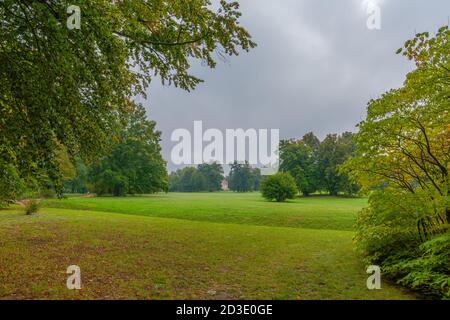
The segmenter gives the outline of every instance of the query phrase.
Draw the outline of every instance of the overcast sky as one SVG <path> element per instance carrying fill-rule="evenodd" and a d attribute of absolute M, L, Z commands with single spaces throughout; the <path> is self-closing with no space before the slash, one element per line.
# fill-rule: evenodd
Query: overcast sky
<path fill-rule="evenodd" d="M 387 90 L 401 85 L 407 72 L 414 67 L 403 57 L 394 52 L 418 32 L 427 31 L 433 32 L 450 21 L 450 0 L 377 0 L 381 9 L 381 30 L 369 30 L 366 25 L 368 16 L 363 7 L 363 0 L 280 0 L 274 1 L 240 0 L 242 16 L 241 23 L 251 34 L 258 47 L 248 53 L 243 53 L 224 62 L 220 62 L 214 70 L 196 63 L 192 68 L 192 73 L 205 80 L 195 91 L 188 93 L 174 87 L 162 87 L 156 79 L 150 87 L 148 99 L 144 103 L 150 118 L 156 121 L 158 129 L 162 131 L 163 156 L 168 162 L 168 168 L 173 169 L 170 159 L 170 152 L 175 143 L 170 141 L 171 132 L 178 128 L 186 128 L 192 131 L 194 120 L 202 120 L 206 128 L 230 129 L 239 128 L 279 128 L 281 138 L 299 137 L 312 130 L 321 139 L 328 133 L 340 133 L 346 131 L 355 131 L 355 125 L 364 118 L 367 102 Z"/>

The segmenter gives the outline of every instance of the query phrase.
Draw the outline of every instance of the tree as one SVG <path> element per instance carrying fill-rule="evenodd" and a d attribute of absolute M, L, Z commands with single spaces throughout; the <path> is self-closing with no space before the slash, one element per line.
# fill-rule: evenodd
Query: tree
<path fill-rule="evenodd" d="M 0 171 L 2 174 L 0 181 L 0 208 L 7 205 L 12 203 L 24 192 L 25 188 L 25 183 L 20 177 L 14 166 L 0 163 Z"/>
<path fill-rule="evenodd" d="M 198 167 L 198 171 L 204 176 L 206 180 L 207 190 L 211 192 L 216 191 L 220 191 L 221 189 L 221 183 L 223 179 L 223 174 L 224 174 L 222 165 L 221 165 L 217 163 L 213 163 L 209 164 L 200 164 Z"/>
<path fill-rule="evenodd" d="M 186 90 L 194 89 L 201 80 L 189 74 L 190 62 L 200 60 L 213 69 L 216 64 L 214 56 L 237 55 L 240 49 L 249 50 L 255 46 L 246 30 L 239 25 L 240 13 L 236 2 L 228 3 L 222 0 L 215 11 L 208 0 L 190 1 L 168 1 L 150 0 L 117 1 L 101 0 L 97 1 L 79 0 L 77 4 L 81 10 L 81 29 L 70 30 L 66 25 L 67 15 L 67 2 L 60 0 L 49 1 L 39 0 L 20 1 L 6 0 L 0 2 L 0 125 L 0 162 L 12 165 L 22 179 L 48 180 L 60 195 L 63 189 L 62 176 L 56 153 L 60 145 L 65 148 L 72 159 L 77 156 L 88 164 L 106 154 L 122 129 L 123 120 L 132 109 L 131 99 L 139 94 L 145 96 L 145 89 L 153 78 L 159 77 L 164 84 L 171 84 Z"/>
<path fill-rule="evenodd" d="M 318 150 L 320 146 L 320 140 L 315 136 L 313 132 L 309 132 L 303 136 L 302 140 L 306 146 L 307 146 L 312 149 L 315 154 Z"/>
<path fill-rule="evenodd" d="M 107 194 L 112 195 L 117 197 L 126 195 L 129 189 L 128 179 L 124 176 L 117 172 L 110 169 L 102 170 L 97 174 L 92 177 L 92 183 L 93 189 L 99 196 Z"/>
<path fill-rule="evenodd" d="M 170 175 L 169 180 L 169 191 L 174 192 L 197 192 L 208 191 L 208 182 L 204 175 L 195 167 L 185 167 L 187 168 L 180 169 Z"/>
<path fill-rule="evenodd" d="M 289 173 L 280 172 L 274 175 L 265 177 L 262 182 L 261 186 L 261 190 L 263 197 L 270 201 L 275 200 L 278 202 L 283 202 L 287 199 L 293 199 L 297 193 L 297 188 L 295 180 Z"/>
<path fill-rule="evenodd" d="M 339 192 L 344 191 L 351 195 L 358 190 L 358 186 L 354 183 L 350 183 L 345 172 L 339 170 L 339 167 L 348 159 L 353 156 L 354 150 L 353 134 L 349 132 L 346 132 L 341 135 L 333 134 L 327 135 L 325 139 L 321 142 L 318 151 L 317 160 L 318 158 L 319 178 L 323 188 L 328 191 L 332 195 L 338 195 Z"/>
<path fill-rule="evenodd" d="M 434 37 L 427 33 L 417 34 L 414 39 L 408 40 L 398 53 L 402 53 L 416 64 L 416 69 L 408 74 L 402 87 L 388 91 L 376 99 L 370 101 L 367 108 L 367 118 L 359 124 L 359 132 L 355 135 L 356 149 L 355 156 L 351 158 L 341 167 L 349 173 L 352 179 L 360 184 L 363 190 L 369 194 L 369 206 L 359 213 L 357 221 L 357 232 L 355 238 L 358 250 L 366 257 L 368 263 L 375 263 L 383 267 L 384 272 L 401 283 L 435 296 L 450 297 L 448 258 L 450 254 L 448 224 L 450 217 L 449 177 L 448 172 L 450 168 L 450 54 L 450 32 L 448 27 L 442 27 Z"/>
<path fill-rule="evenodd" d="M 75 168 L 76 174 L 74 178 L 70 180 L 65 182 L 64 187 L 64 192 L 75 193 L 84 193 L 88 192 L 88 181 L 89 168 L 82 162 L 80 158 L 76 157 L 75 159 Z"/>
<path fill-rule="evenodd" d="M 180 188 L 180 182 L 181 176 L 179 170 L 175 171 L 177 172 L 172 172 L 169 174 L 168 185 L 168 191 L 171 192 L 176 192 L 181 191 Z"/>
<path fill-rule="evenodd" d="M 321 143 L 318 152 L 318 164 L 320 175 L 320 180 L 323 188 L 328 191 L 330 195 L 334 195 L 334 196 L 338 194 L 340 181 L 337 170 L 338 163 L 337 146 L 338 136 L 335 134 L 329 134 Z"/>
<path fill-rule="evenodd" d="M 354 134 L 350 132 L 345 132 L 338 137 L 336 150 L 337 154 L 337 173 L 339 177 L 339 191 L 343 192 L 350 196 L 351 196 L 359 191 L 359 185 L 351 180 L 346 172 L 340 170 L 340 166 L 344 164 L 347 160 L 354 156 L 355 152 Z"/>
<path fill-rule="evenodd" d="M 418 234 L 425 239 L 442 229 L 449 219 L 449 205 L 448 197 L 449 183 L 448 172 L 450 160 L 449 102 L 445 90 L 448 85 L 443 79 L 449 75 L 439 69 L 420 65 L 418 69 L 409 74 L 403 87 L 383 94 L 381 98 L 369 102 L 367 119 L 359 124 L 359 132 L 356 136 L 356 157 L 350 160 L 345 166 L 355 179 L 363 186 L 364 190 L 381 189 L 383 193 L 397 194 L 395 207 L 399 210 L 411 210 L 410 206 L 401 207 L 403 203 L 402 199 L 411 199 L 407 194 L 414 194 L 416 199 L 430 203 L 432 207 L 426 210 L 413 210 L 407 213 L 416 220 Z M 431 42 L 429 50 L 436 50 Z M 441 75 L 442 79 L 436 77 L 435 73 Z"/>
<path fill-rule="evenodd" d="M 259 191 L 260 189 L 261 179 L 262 181 L 261 170 L 258 168 L 253 168 L 252 171 L 253 189 L 253 191 Z"/>
<path fill-rule="evenodd" d="M 254 178 L 254 174 L 253 170 L 247 162 L 243 163 L 238 163 L 236 160 L 231 166 L 230 172 L 228 178 L 228 185 L 230 190 L 238 192 L 250 192 L 254 190 L 255 183 Z"/>
<path fill-rule="evenodd" d="M 280 171 L 289 173 L 295 179 L 298 190 L 303 193 L 303 195 L 307 196 L 319 189 L 319 175 L 315 152 L 313 148 L 305 143 L 303 140 L 290 140 L 288 141 L 282 141 L 280 145 Z M 311 134 L 308 138 L 312 138 Z"/>
<path fill-rule="evenodd" d="M 161 155 L 160 140 L 160 132 L 155 130 L 156 122 L 147 120 L 145 110 L 142 106 L 136 105 L 134 109 L 129 115 L 125 129 L 120 135 L 118 142 L 113 145 L 111 154 L 105 157 L 97 164 L 91 167 L 89 175 L 94 187 L 94 192 L 99 193 L 104 193 L 103 183 L 98 182 L 106 179 L 108 181 L 114 178 L 116 182 L 120 184 L 120 194 L 116 192 L 114 195 L 123 195 L 124 193 L 137 194 L 154 193 L 167 190 L 168 184 L 167 173 L 165 168 L 166 164 Z M 104 171 L 109 173 L 105 176 Z"/>

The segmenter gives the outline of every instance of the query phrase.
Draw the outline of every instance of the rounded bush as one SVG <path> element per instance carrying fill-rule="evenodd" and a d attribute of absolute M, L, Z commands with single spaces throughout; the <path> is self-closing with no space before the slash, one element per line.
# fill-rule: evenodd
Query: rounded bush
<path fill-rule="evenodd" d="M 283 202 L 287 199 L 293 199 L 297 194 L 297 188 L 295 180 L 289 173 L 278 173 L 271 176 L 266 177 L 263 181 L 261 185 L 261 190 L 263 197 L 271 201 L 275 200 L 278 202 Z"/>

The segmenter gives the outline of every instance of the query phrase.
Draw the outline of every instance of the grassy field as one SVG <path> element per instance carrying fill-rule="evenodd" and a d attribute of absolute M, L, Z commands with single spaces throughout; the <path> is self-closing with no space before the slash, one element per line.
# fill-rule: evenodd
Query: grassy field
<path fill-rule="evenodd" d="M 282 204 L 265 202 L 259 194 L 208 193 L 202 194 L 165 194 L 152 196 L 120 198 L 78 198 L 48 201 L 40 213 L 26 217 L 18 207 L 0 211 L 0 299 L 19 299 L 65 298 L 74 299 L 338 299 L 414 299 L 412 295 L 395 286 L 383 282 L 381 290 L 371 291 L 367 289 L 365 267 L 353 251 L 352 240 L 353 234 L 352 227 L 357 211 L 366 204 L 366 200 L 323 197 L 297 200 Z M 79 265 L 82 273 L 82 290 L 71 291 L 66 288 L 66 268 L 70 265 Z"/>
<path fill-rule="evenodd" d="M 146 216 L 169 218 L 198 221 L 267 226 L 320 229 L 343 230 L 352 231 L 356 214 L 367 203 L 367 199 L 353 199 L 326 197 L 301 198 L 284 203 L 267 202 L 257 193 L 237 194 L 239 193 L 173 193 L 144 197 L 112 198 L 75 198 L 62 201 L 48 201 L 47 206 L 55 208 L 66 208 L 80 210 L 86 210 L 121 213 Z"/>

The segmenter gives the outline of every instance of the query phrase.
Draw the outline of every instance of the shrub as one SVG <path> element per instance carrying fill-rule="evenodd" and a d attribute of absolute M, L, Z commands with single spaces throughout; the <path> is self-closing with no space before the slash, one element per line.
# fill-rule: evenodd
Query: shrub
<path fill-rule="evenodd" d="M 296 196 L 297 192 L 297 188 L 296 183 L 293 177 L 288 173 L 278 173 L 271 176 L 266 177 L 261 184 L 261 190 L 263 197 L 271 201 L 275 200 L 278 202 L 283 202 L 287 199 L 292 199 Z"/>
<path fill-rule="evenodd" d="M 34 200 L 29 200 L 25 206 L 25 211 L 26 215 L 31 215 L 38 212 L 41 206 L 41 204 L 39 200 L 36 200 L 32 199 Z"/>
<path fill-rule="evenodd" d="M 437 237 L 420 245 L 416 250 L 410 250 L 401 254 L 394 255 L 385 261 L 384 272 L 390 277 L 398 279 L 398 283 L 409 287 L 431 297 L 436 297 L 450 300 L 450 233 Z"/>
<path fill-rule="evenodd" d="M 412 194 L 397 191 L 393 189 L 373 191 L 369 198 L 369 207 L 362 210 L 359 214 L 357 220 L 355 241 L 358 249 L 364 256 L 367 263 L 380 265 L 385 276 L 425 295 L 436 298 L 450 299 L 450 233 L 439 234 L 445 231 L 445 226 L 433 228 L 434 224 L 429 224 L 427 232 L 421 234 L 418 229 L 419 222 L 425 218 L 428 222 L 434 220 L 433 205 L 440 204 L 437 201 L 433 203 L 422 197 L 420 193 Z"/>

